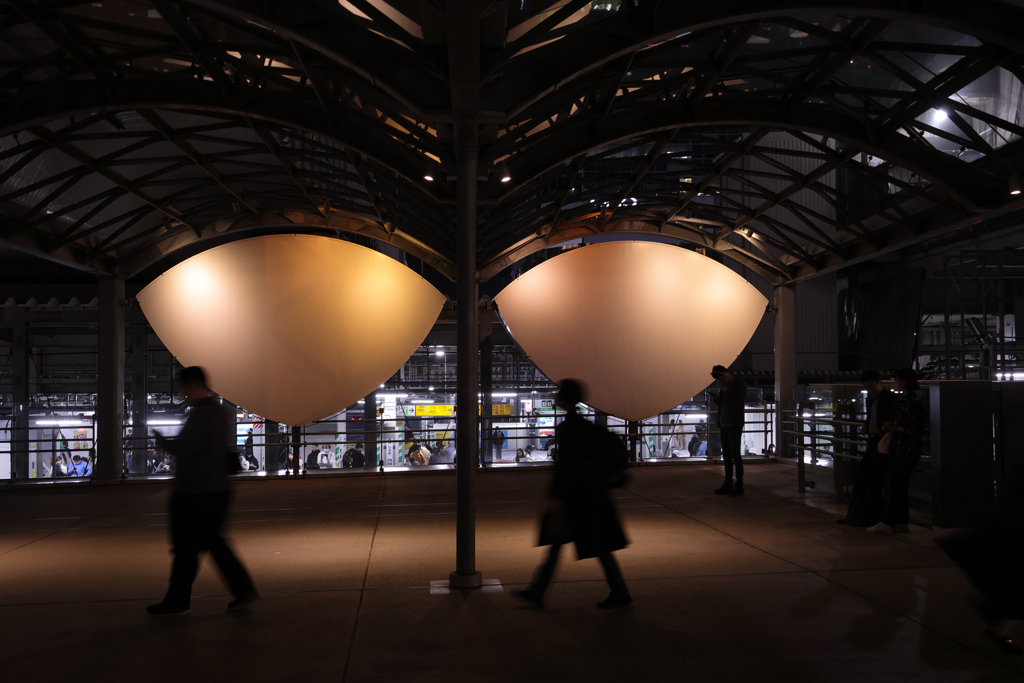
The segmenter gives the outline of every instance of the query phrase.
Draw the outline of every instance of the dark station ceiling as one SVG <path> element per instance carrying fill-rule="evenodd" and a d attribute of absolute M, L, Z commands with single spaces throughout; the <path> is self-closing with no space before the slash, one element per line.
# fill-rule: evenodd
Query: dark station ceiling
<path fill-rule="evenodd" d="M 99 273 L 131 276 L 196 243 L 294 227 L 297 232 L 353 232 L 392 244 L 454 277 L 456 184 L 452 73 L 479 71 L 480 164 L 478 258 L 481 281 L 530 253 L 561 242 L 602 233 L 660 234 L 719 251 L 776 284 L 800 280 L 1020 209 L 1009 189 L 1024 170 L 1024 8 L 997 0 L 808 2 L 640 0 L 527 0 L 445 3 L 438 0 L 168 0 L 95 2 L 3 0 L 0 8 L 0 244 Z M 480 5 L 480 49 L 471 66 L 448 63 L 461 58 L 455 6 Z"/>

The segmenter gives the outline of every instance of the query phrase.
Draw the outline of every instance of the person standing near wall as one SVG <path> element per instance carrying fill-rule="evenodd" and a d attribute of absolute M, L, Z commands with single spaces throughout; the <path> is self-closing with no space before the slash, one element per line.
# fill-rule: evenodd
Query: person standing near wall
<path fill-rule="evenodd" d="M 743 479 L 743 466 L 741 450 L 742 433 L 745 422 L 745 410 L 746 384 L 722 365 L 715 365 L 710 375 L 719 382 L 719 393 L 711 395 L 718 408 L 716 422 L 720 434 L 725 472 L 725 481 L 722 487 L 713 492 L 718 495 L 744 496 Z M 733 480 L 734 468 L 736 480 L 734 485 Z"/>
<path fill-rule="evenodd" d="M 886 534 L 909 533 L 909 503 L 908 490 L 912 476 L 920 459 L 923 448 L 923 436 L 927 415 L 926 411 L 917 394 L 920 388 L 915 371 L 909 367 L 894 372 L 894 387 L 896 394 L 896 409 L 893 421 L 883 424 L 883 431 L 892 435 L 888 451 L 885 483 L 887 491 L 884 515 L 879 523 L 867 529 L 869 533 Z"/>
<path fill-rule="evenodd" d="M 226 462 L 234 445 L 234 437 L 229 428 L 228 416 L 208 389 L 205 374 L 201 368 L 193 366 L 184 369 L 180 376 L 181 391 L 190 410 L 180 434 L 175 438 L 165 438 L 158 432 L 154 432 L 158 445 L 176 458 L 176 473 L 170 507 L 171 536 L 173 559 L 169 588 L 162 602 L 147 607 L 148 613 L 154 616 L 177 616 L 189 614 L 192 585 L 198 571 L 198 556 L 201 551 L 209 551 L 235 598 L 227 607 L 232 610 L 245 609 L 260 598 L 249 574 L 222 537 L 222 530 L 230 500 L 230 484 Z"/>
<path fill-rule="evenodd" d="M 676 426 L 674 418 L 670 418 L 667 428 L 667 434 L 662 451 L 662 458 L 668 458 L 673 456 L 673 443 L 676 438 Z M 674 445 L 679 446 L 678 442 Z"/>
<path fill-rule="evenodd" d="M 254 432 L 252 428 L 247 429 L 247 435 L 244 444 L 243 454 L 245 458 L 250 464 L 250 470 L 254 469 L 258 469 L 258 462 L 256 468 L 252 467 L 252 464 L 257 462 L 254 456 Z"/>
<path fill-rule="evenodd" d="M 837 523 L 860 527 L 871 527 L 879 521 L 883 513 L 883 491 L 889 456 L 878 452 L 878 445 L 884 433 L 883 427 L 896 417 L 896 399 L 894 394 L 882 384 L 880 374 L 874 370 L 867 370 L 861 374 L 861 383 L 868 396 L 867 403 L 867 418 L 861 428 L 861 433 L 868 436 L 865 451 L 859 464 L 846 517 L 839 519 Z"/>

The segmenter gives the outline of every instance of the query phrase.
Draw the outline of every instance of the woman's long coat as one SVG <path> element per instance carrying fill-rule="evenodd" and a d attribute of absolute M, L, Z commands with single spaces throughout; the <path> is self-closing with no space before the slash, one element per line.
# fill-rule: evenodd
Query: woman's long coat
<path fill-rule="evenodd" d="M 562 503 L 558 512 L 547 512 L 542 520 L 539 545 L 574 542 L 579 560 L 589 558 L 624 548 L 628 542 L 609 495 L 609 478 L 619 474 L 626 461 L 624 445 L 618 438 L 575 414 L 569 414 L 556 431 L 559 454 L 549 495 Z"/>

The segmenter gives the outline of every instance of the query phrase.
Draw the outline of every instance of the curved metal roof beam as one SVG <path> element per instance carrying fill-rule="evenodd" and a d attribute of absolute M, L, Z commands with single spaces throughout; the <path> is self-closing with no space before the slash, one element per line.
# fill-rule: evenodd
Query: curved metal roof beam
<path fill-rule="evenodd" d="M 438 204 L 438 199 L 423 185 L 421 157 L 398 146 L 381 131 L 365 124 L 350 112 L 337 111 L 338 116 L 328 120 L 322 110 L 285 92 L 242 86 L 221 86 L 207 81 L 162 77 L 155 74 L 152 78 L 123 80 L 112 94 L 105 93 L 94 81 L 64 81 L 23 96 L 16 95 L 8 99 L 6 110 L 0 113 L 0 136 L 16 133 L 35 125 L 42 125 L 61 118 L 98 112 L 117 112 L 129 110 L 177 110 L 220 114 L 260 120 L 327 138 L 371 159 L 395 173 L 421 194 Z"/>
<path fill-rule="evenodd" d="M 580 155 L 621 140 L 674 129 L 687 130 L 706 128 L 742 127 L 777 129 L 829 137 L 917 174 L 969 211 L 1000 206 L 1005 197 L 1005 180 L 935 149 L 924 146 L 897 132 L 885 132 L 855 117 L 832 108 L 812 105 L 792 105 L 772 99 L 751 97 L 733 98 L 720 97 L 703 105 L 699 118 L 694 118 L 683 103 L 641 103 L 603 116 L 599 113 L 588 114 L 552 128 L 528 142 L 532 149 L 523 152 L 519 163 L 512 162 L 512 175 L 520 182 L 502 195 L 501 201 L 509 198 L 546 172 L 561 166 Z M 551 139 L 557 140 L 557 144 L 544 144 Z"/>
<path fill-rule="evenodd" d="M 408 60 L 409 69 L 396 70 L 388 68 L 386 75 L 373 70 L 386 68 L 379 60 L 369 59 L 367 64 L 360 64 L 336 48 L 349 42 L 338 40 L 352 31 L 365 31 L 365 25 L 336 2 L 311 0 L 290 0 L 286 3 L 255 3 L 244 0 L 189 0 L 186 4 L 193 5 L 244 21 L 271 32 L 284 39 L 299 44 L 353 72 L 413 112 L 422 120 L 426 120 L 425 110 L 442 108 L 450 88 L 445 69 L 434 63 L 427 51 L 418 48 L 409 52 L 418 60 Z M 442 96 L 440 101 L 417 102 L 409 98 L 408 92 L 413 90 L 426 95 Z M 379 17 L 372 30 L 386 34 L 390 27 L 382 25 Z M 407 44 L 417 42 L 406 31 L 401 30 L 401 41 Z M 433 67 L 428 69 L 416 65 L 425 63 Z M 333 17 L 337 23 L 328 20 Z"/>
<path fill-rule="evenodd" d="M 483 107 L 493 109 L 499 106 L 488 102 L 488 97 L 502 96 L 502 78 L 511 78 L 516 70 L 534 64 L 537 71 L 528 81 L 545 83 L 544 87 L 521 98 L 507 109 L 509 119 L 514 118 L 525 109 L 584 75 L 618 59 L 688 33 L 749 21 L 765 20 L 774 17 L 824 13 L 907 21 L 966 34 L 1024 54 L 1024 35 L 1016 28 L 1024 24 L 1024 9 L 996 0 L 983 0 L 967 3 L 956 0 L 933 0 L 926 3 L 901 3 L 890 0 L 851 0 L 830 5 L 810 0 L 792 0 L 768 3 L 761 0 L 722 0 L 718 2 L 642 3 L 634 9 L 621 10 L 608 18 L 595 22 L 552 43 L 501 63 L 488 65 L 482 88 Z"/>
<path fill-rule="evenodd" d="M 198 235 L 193 231 L 182 231 L 156 237 L 127 256 L 117 267 L 118 274 L 130 277 L 187 247 L 233 234 L 236 240 L 286 229 L 298 233 L 321 233 L 326 230 L 346 232 L 372 238 L 393 246 L 421 260 L 454 281 L 456 271 L 454 263 L 427 245 L 401 230 L 389 230 L 374 221 L 346 211 L 325 208 L 324 213 L 312 211 L 268 211 L 257 216 L 245 215 L 233 220 L 225 219 L 203 226 Z"/>

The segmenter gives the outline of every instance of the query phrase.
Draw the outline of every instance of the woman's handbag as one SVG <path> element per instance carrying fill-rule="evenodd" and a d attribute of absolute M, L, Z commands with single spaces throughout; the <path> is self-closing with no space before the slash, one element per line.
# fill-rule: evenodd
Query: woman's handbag
<path fill-rule="evenodd" d="M 570 542 L 573 540 L 567 515 L 561 506 L 558 510 L 546 512 L 542 519 L 540 536 L 542 544 L 547 544 L 558 543 L 562 544 Z"/>
<path fill-rule="evenodd" d="M 886 432 L 879 441 L 876 448 L 880 454 L 888 454 L 892 445 L 893 432 Z"/>

